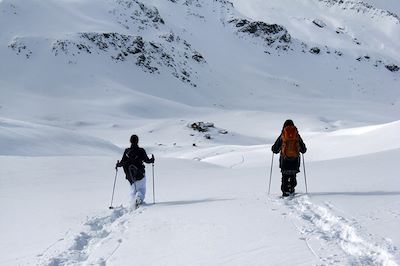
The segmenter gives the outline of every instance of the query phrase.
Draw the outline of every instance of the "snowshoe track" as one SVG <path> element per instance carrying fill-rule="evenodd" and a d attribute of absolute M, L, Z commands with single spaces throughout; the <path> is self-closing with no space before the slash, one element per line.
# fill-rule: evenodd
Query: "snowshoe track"
<path fill-rule="evenodd" d="M 304 240 L 311 252 L 320 260 L 322 265 L 398 265 L 392 255 L 397 252 L 397 248 L 391 245 L 389 242 L 367 233 L 359 226 L 355 220 L 349 220 L 339 215 L 337 215 L 332 205 L 327 203 L 325 207 L 311 202 L 307 195 L 298 195 L 298 196 L 281 199 L 273 199 L 272 202 L 284 206 L 289 212 L 290 216 L 294 217 L 293 223 L 302 236 L 300 239 Z M 284 211 L 283 215 L 288 214 Z"/>
<path fill-rule="evenodd" d="M 110 215 L 90 218 L 85 224 L 84 222 L 82 230 L 78 233 L 68 235 L 61 241 L 44 252 L 44 254 L 39 255 L 38 265 L 47 265 L 51 266 L 68 265 L 80 265 L 84 264 L 95 265 L 106 265 L 107 260 L 113 255 L 122 243 L 122 239 L 116 235 L 122 234 L 128 228 L 127 224 L 131 216 L 126 214 L 132 213 L 136 214 L 144 211 L 144 209 L 140 207 L 137 209 L 130 209 L 121 206 L 114 209 Z M 107 242 L 116 242 L 107 245 L 111 247 L 109 251 L 101 257 L 96 259 L 96 261 L 91 261 L 90 256 L 93 251 L 99 246 Z"/>

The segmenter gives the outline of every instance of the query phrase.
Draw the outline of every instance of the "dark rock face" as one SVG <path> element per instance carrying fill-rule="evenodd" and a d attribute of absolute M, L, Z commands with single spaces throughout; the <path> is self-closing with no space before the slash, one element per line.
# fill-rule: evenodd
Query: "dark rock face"
<path fill-rule="evenodd" d="M 253 22 L 248 21 L 244 19 L 241 19 L 236 25 L 236 27 L 241 27 L 240 31 L 243 32 L 247 32 L 255 35 L 256 36 L 268 35 L 273 34 L 277 34 L 285 30 L 282 26 L 275 24 L 268 24 L 264 22 L 259 21 Z"/>
<path fill-rule="evenodd" d="M 224 5 L 226 5 L 230 7 L 233 7 L 234 6 L 232 2 L 225 0 L 213 0 L 214 2 L 218 2 Z"/>
<path fill-rule="evenodd" d="M 361 43 L 357 38 L 353 38 L 353 42 L 358 45 L 361 45 Z"/>
<path fill-rule="evenodd" d="M 201 133 L 204 133 L 203 137 L 209 140 L 214 138 L 218 135 L 224 135 L 228 134 L 228 131 L 224 129 L 220 129 L 215 127 L 214 123 L 210 122 L 194 122 L 196 123 L 188 124 L 188 127 L 192 129 Z M 193 134 L 191 134 L 191 136 L 196 136 Z"/>
<path fill-rule="evenodd" d="M 123 33 L 118 32 L 84 32 L 71 34 L 54 41 L 46 41 L 54 55 L 60 57 L 65 58 L 68 64 L 76 64 L 81 60 L 91 60 L 91 57 L 96 57 L 100 54 L 103 61 L 109 59 L 117 63 L 134 63 L 143 71 L 156 74 L 160 74 L 166 72 L 183 82 L 195 87 L 198 85 L 194 82 L 198 77 L 198 73 L 193 69 L 197 66 L 201 66 L 207 63 L 203 55 L 194 49 L 191 44 L 172 32 L 165 34 L 168 30 L 168 28 L 156 7 L 149 5 L 144 0 L 113 0 L 112 8 L 108 12 L 111 18 L 124 28 Z M 29 37 L 14 38 L 9 46 L 18 55 L 24 55 L 29 59 L 33 52 L 28 48 L 32 41 Z M 173 2 L 185 1 L 185 3 L 195 5 L 200 0 L 169 0 Z M 148 32 L 151 32 L 151 41 L 144 38 Z M 157 32 L 161 33 L 158 37 Z"/>
<path fill-rule="evenodd" d="M 199 53 L 195 51 L 192 56 L 193 59 L 198 62 L 204 63 L 205 61 L 204 57 Z"/>
<path fill-rule="evenodd" d="M 209 128 L 213 128 L 214 126 L 214 124 L 210 122 L 195 122 L 190 125 L 190 129 L 191 128 L 194 130 L 201 132 L 205 132 L 209 131 Z"/>
<path fill-rule="evenodd" d="M 184 0 L 183 5 L 189 6 L 193 6 L 200 7 L 203 5 L 201 5 L 199 0 Z"/>
<path fill-rule="evenodd" d="M 361 56 L 356 59 L 356 60 L 360 62 L 363 61 L 369 61 L 370 60 L 370 56 L 366 55 L 367 56 Z"/>
<path fill-rule="evenodd" d="M 151 52 L 153 51 L 148 51 L 150 47 L 145 47 L 145 43 L 141 36 L 135 36 L 125 35 L 113 32 L 109 33 L 102 33 L 87 32 L 78 34 L 78 41 L 66 40 L 57 40 L 53 45 L 52 50 L 56 56 L 60 54 L 76 56 L 83 53 L 92 54 L 110 53 L 111 59 L 117 62 L 120 61 L 126 61 L 130 56 L 136 59 L 136 65 L 140 66 L 145 70 L 151 73 L 157 72 L 158 68 L 151 65 L 152 61 Z"/>
<path fill-rule="evenodd" d="M 335 54 L 339 56 L 342 56 L 343 54 L 341 51 L 335 50 Z"/>
<path fill-rule="evenodd" d="M 158 8 L 148 6 L 141 2 L 137 0 L 116 0 L 117 5 L 114 9 L 109 11 L 110 14 L 114 15 L 118 23 L 127 29 L 136 28 L 140 30 L 144 30 L 146 28 L 154 28 L 158 29 L 161 25 L 165 24 L 164 20 L 159 13 Z"/>
<path fill-rule="evenodd" d="M 157 8 L 150 5 L 145 0 L 112 0 L 113 4 L 108 13 L 111 19 L 119 24 L 123 33 L 115 32 L 85 32 L 68 35 L 54 41 L 46 40 L 46 45 L 50 45 L 50 49 L 54 55 L 64 59 L 70 64 L 75 64 L 82 59 L 88 60 L 92 57 L 100 56 L 101 60 L 111 60 L 116 63 L 123 64 L 133 63 L 145 72 L 157 74 L 168 73 L 186 84 L 196 87 L 195 80 L 199 78 L 195 68 L 206 66 L 207 62 L 203 55 L 194 49 L 192 44 L 182 38 L 166 25 Z M 262 45 L 265 54 L 273 54 L 275 50 L 288 50 L 314 54 L 320 54 L 324 51 L 332 56 L 339 57 L 343 55 L 341 51 L 326 48 L 312 47 L 291 37 L 286 28 L 277 24 L 270 24 L 260 21 L 251 21 L 247 19 L 237 18 L 231 2 L 224 0 L 212 0 L 214 13 L 219 13 L 221 23 L 225 26 L 229 25 L 238 36 Z M 317 0 L 329 6 L 341 7 L 345 9 L 350 9 L 360 12 L 373 12 L 398 18 L 361 2 L 334 0 Z M 31 39 L 27 37 L 15 37 L 7 46 L 18 55 L 29 59 L 36 51 Z M 201 0 L 165 0 L 174 3 L 187 6 L 187 15 L 193 16 L 195 11 L 205 3 Z M 392 64 L 387 64 L 376 58 L 374 66 L 385 66 L 387 70 L 394 72 L 399 71 L 399 66 Z M 314 18 L 313 22 L 317 27 L 322 28 L 326 26 L 323 21 Z M 9 5 L 6 14 L 14 14 L 17 10 L 14 5 Z M 368 55 L 355 59 L 359 61 L 371 61 Z M 344 27 L 338 27 L 335 32 L 342 34 L 346 33 Z M 357 39 L 353 38 L 354 43 L 362 45 Z M 148 33 L 153 36 L 146 40 Z M 321 30 L 315 27 L 314 30 Z"/>
<path fill-rule="evenodd" d="M 279 47 L 285 50 L 289 48 L 289 45 L 291 41 L 291 37 L 287 30 L 283 26 L 276 24 L 268 24 L 264 22 L 260 21 L 254 21 L 252 22 L 246 19 L 234 19 L 227 22 L 235 25 L 239 33 L 246 33 L 255 37 L 261 38 L 265 41 L 268 46 L 271 46 L 275 44 L 279 45 Z"/>
<path fill-rule="evenodd" d="M 313 25 L 314 24 L 319 27 L 322 28 L 324 28 L 326 25 L 322 20 L 318 19 L 314 19 L 313 21 Z"/>
<path fill-rule="evenodd" d="M 122 34 L 114 32 L 97 33 L 89 32 L 81 33 L 76 36 L 63 40 L 57 40 L 53 45 L 53 51 L 55 55 L 62 54 L 75 57 L 84 53 L 91 54 L 106 54 L 110 56 L 113 61 L 121 63 L 124 62 L 135 62 L 143 71 L 158 74 L 165 71 L 169 71 L 172 75 L 183 82 L 195 87 L 197 86 L 194 81 L 198 74 L 193 70 L 193 64 L 206 63 L 205 58 L 199 52 L 192 48 L 190 44 L 172 32 L 158 36 L 155 40 L 147 41 L 143 38 L 141 32 L 144 31 L 160 30 L 160 28 L 165 27 L 165 22 L 156 7 L 148 5 L 145 1 L 135 0 L 115 0 L 116 4 L 109 14 L 115 18 L 117 22 L 126 29 L 136 32 L 135 34 Z M 186 0 L 190 2 L 198 2 L 198 0 Z M 179 1 L 172 0 L 174 3 Z"/>
<path fill-rule="evenodd" d="M 344 34 L 344 30 L 346 30 L 342 27 L 338 27 L 338 29 L 337 27 L 335 32 L 338 34 Z"/>
<path fill-rule="evenodd" d="M 27 46 L 24 42 L 24 41 L 18 38 L 15 38 L 8 46 L 8 47 L 15 51 L 17 55 L 23 55 L 28 59 L 31 57 L 32 53 L 32 52 Z"/>
<path fill-rule="evenodd" d="M 388 70 L 392 72 L 396 72 L 400 70 L 399 66 L 398 66 L 394 64 L 389 64 L 391 65 L 385 65 L 385 66 Z"/>
<path fill-rule="evenodd" d="M 204 57 L 198 52 L 191 48 L 190 44 L 171 33 L 163 36 L 159 36 L 160 40 L 166 43 L 143 40 L 141 36 L 126 35 L 113 32 L 101 33 L 89 32 L 85 32 L 64 40 L 58 40 L 53 43 L 52 50 L 55 56 L 62 55 L 76 57 L 83 54 L 104 54 L 109 55 L 112 60 L 116 62 L 127 62 L 132 61 L 144 71 L 146 72 L 159 74 L 163 68 L 167 68 L 173 76 L 190 85 L 197 86 L 192 80 L 192 76 L 196 74 L 192 69 L 188 61 L 192 60 L 197 63 L 206 63 Z M 178 52 L 176 47 L 180 47 Z"/>
<path fill-rule="evenodd" d="M 316 47 L 312 47 L 310 50 L 310 53 L 315 54 L 320 54 L 321 51 L 320 48 Z"/>

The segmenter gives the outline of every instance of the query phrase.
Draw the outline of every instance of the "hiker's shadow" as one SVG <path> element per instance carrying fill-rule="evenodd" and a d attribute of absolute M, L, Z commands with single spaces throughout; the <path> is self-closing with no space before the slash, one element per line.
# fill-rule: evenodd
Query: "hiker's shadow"
<path fill-rule="evenodd" d="M 226 199 L 225 198 L 221 199 L 209 198 L 205 198 L 207 199 L 190 200 L 172 201 L 157 202 L 156 204 L 158 205 L 165 206 L 170 206 L 185 205 L 198 204 L 214 202 L 228 201 L 235 200 L 234 198 Z"/>
<path fill-rule="evenodd" d="M 396 196 L 400 195 L 400 191 L 363 191 L 361 192 L 318 192 L 308 193 L 312 196 Z"/>

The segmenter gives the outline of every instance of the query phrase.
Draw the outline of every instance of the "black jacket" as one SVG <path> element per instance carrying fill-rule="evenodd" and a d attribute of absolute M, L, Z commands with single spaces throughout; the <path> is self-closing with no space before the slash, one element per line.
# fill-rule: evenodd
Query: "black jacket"
<path fill-rule="evenodd" d="M 301 171 L 300 170 L 300 156 L 293 158 L 285 158 L 282 156 L 280 156 L 280 162 L 279 167 L 281 168 L 281 172 L 284 174 L 296 174 Z M 271 149 L 273 153 L 277 154 L 281 151 L 282 145 L 282 133 L 277 139 Z M 308 150 L 307 149 L 300 135 L 299 136 L 300 153 L 304 153 Z"/>
<path fill-rule="evenodd" d="M 148 163 L 152 163 L 154 162 L 154 158 L 149 158 L 147 155 L 146 151 L 142 148 L 141 148 L 136 145 L 131 145 L 131 147 L 126 149 L 121 160 L 117 165 L 117 167 L 123 167 L 126 177 L 130 183 L 143 179 L 145 175 L 145 167 L 143 163 L 143 162 Z M 135 166 L 137 170 L 137 172 L 134 177 L 133 175 L 132 177 L 131 171 L 129 171 L 131 165 Z"/>

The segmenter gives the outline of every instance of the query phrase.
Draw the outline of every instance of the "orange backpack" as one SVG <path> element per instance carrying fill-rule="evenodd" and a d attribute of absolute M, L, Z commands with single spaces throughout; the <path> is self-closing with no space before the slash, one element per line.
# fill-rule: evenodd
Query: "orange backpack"
<path fill-rule="evenodd" d="M 299 144 L 299 137 L 297 129 L 295 126 L 286 126 L 283 130 L 281 137 L 282 139 L 281 155 L 284 157 L 294 158 L 299 156 L 300 145 Z"/>

